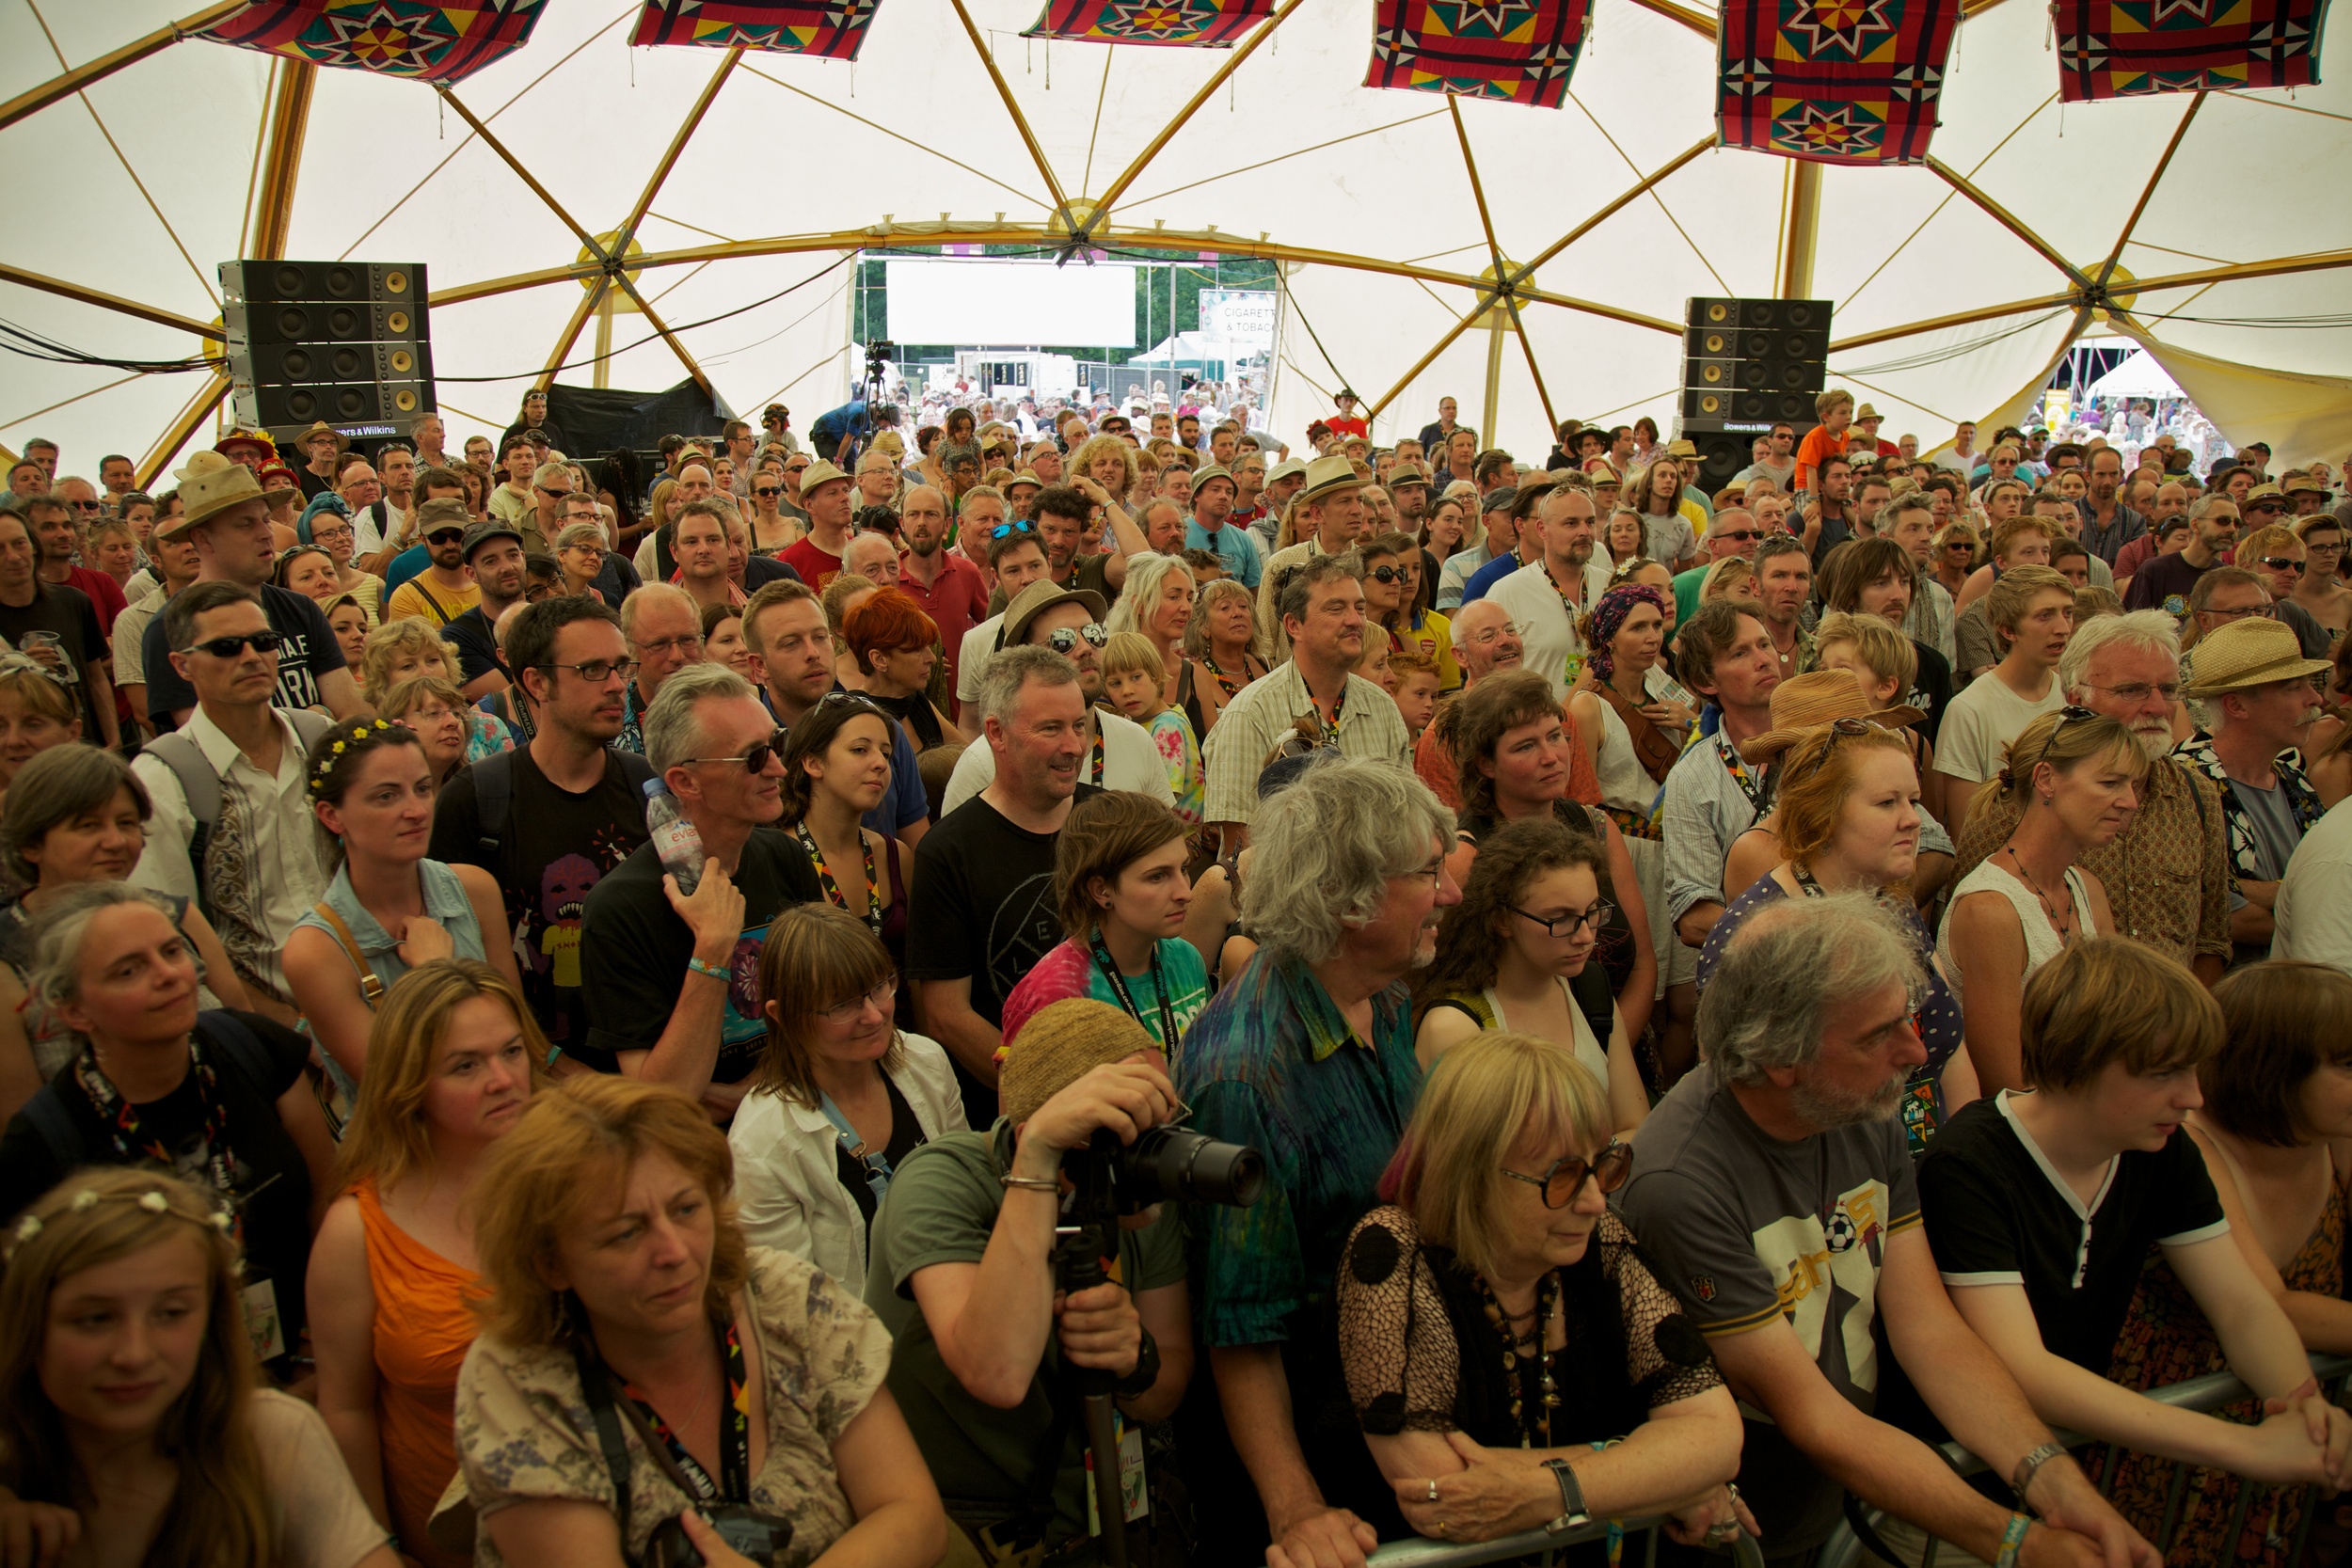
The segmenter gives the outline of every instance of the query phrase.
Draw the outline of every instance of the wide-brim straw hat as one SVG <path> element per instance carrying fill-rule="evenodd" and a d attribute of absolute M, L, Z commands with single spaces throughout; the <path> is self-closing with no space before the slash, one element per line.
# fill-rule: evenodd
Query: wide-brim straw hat
<path fill-rule="evenodd" d="M 1773 690 L 1770 704 L 1772 728 L 1739 746 L 1740 754 L 1750 763 L 1772 762 L 1812 731 L 1843 719 L 1857 719 L 1880 728 L 1896 729 L 1920 722 L 1927 716 L 1918 708 L 1902 705 L 1872 711 L 1858 679 L 1848 670 L 1819 670 L 1784 680 Z"/>
<path fill-rule="evenodd" d="M 192 455 L 187 466 L 174 472 L 183 514 L 156 526 L 155 536 L 166 541 L 181 539 L 196 527 L 246 500 L 262 500 L 264 493 L 251 469 L 216 451 L 200 451 Z"/>
<path fill-rule="evenodd" d="M 1343 491 L 1362 489 L 1369 482 L 1358 473 L 1352 462 L 1343 454 L 1317 458 L 1305 469 L 1305 483 L 1295 499 L 1304 502 L 1311 502 Z"/>
<path fill-rule="evenodd" d="M 2191 697 L 2210 697 L 2324 673 L 2332 668 L 2328 660 L 2304 657 L 2296 632 L 2283 623 L 2262 616 L 2251 616 L 2226 624 L 2198 639 L 2190 664 L 2194 684 L 2185 689 Z"/>

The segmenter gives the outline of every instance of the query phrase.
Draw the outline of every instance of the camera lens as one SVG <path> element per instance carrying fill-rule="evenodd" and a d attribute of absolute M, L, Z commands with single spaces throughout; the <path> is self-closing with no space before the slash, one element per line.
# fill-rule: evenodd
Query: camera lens
<path fill-rule="evenodd" d="M 1221 1142 L 1197 1132 L 1157 1127 L 1142 1135 L 1126 1152 L 1126 1172 L 1133 1180 L 1123 1196 L 1139 1206 L 1165 1200 L 1211 1203 L 1240 1207 L 1252 1205 L 1262 1194 L 1265 1177 L 1261 1155 L 1251 1147 Z"/>

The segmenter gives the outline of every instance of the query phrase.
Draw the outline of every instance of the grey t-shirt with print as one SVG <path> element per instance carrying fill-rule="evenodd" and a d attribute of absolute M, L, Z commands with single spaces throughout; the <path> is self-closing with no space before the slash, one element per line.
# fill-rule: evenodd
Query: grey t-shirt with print
<path fill-rule="evenodd" d="M 1709 1066 L 1700 1066 L 1666 1095 L 1636 1135 L 1634 1175 L 1613 1199 L 1663 1281 L 1678 1294 L 1695 1323 L 1711 1339 L 1724 1339 L 1784 1318 L 1834 1388 L 1866 1414 L 1874 1408 L 1879 1381 L 1875 1296 L 1887 1236 L 1920 1224 L 1919 1203 L 1901 1123 L 1894 1118 L 1842 1128 L 1796 1142 L 1775 1140 L 1759 1128 Z M 1839 1493 L 1761 1412 L 1743 1404 L 1747 1438 L 1739 1480 L 1772 1557 L 1807 1550 L 1825 1537 L 1839 1516 Z"/>

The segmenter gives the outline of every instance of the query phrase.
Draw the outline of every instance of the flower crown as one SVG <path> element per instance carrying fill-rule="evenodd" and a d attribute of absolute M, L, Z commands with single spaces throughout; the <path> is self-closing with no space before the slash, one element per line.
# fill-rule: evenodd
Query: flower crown
<path fill-rule="evenodd" d="M 366 739 L 380 732 L 388 732 L 396 727 L 391 721 L 376 719 L 371 722 L 363 721 L 357 723 L 350 729 L 347 737 L 339 737 L 320 757 L 311 769 L 307 788 L 313 795 L 320 793 L 326 779 L 340 764 L 351 743 Z"/>
<path fill-rule="evenodd" d="M 103 1201 L 128 1202 L 151 1214 L 166 1215 L 173 1213 L 167 1196 L 161 1189 L 150 1189 L 143 1193 L 102 1193 L 94 1189 L 85 1188 L 75 1193 L 68 1206 L 70 1212 L 83 1213 Z M 40 1234 L 45 1224 L 40 1215 L 28 1212 L 20 1218 L 10 1233 L 9 1256 Z M 233 1229 L 233 1216 L 226 1205 L 213 1209 L 201 1223 L 226 1236 Z"/>

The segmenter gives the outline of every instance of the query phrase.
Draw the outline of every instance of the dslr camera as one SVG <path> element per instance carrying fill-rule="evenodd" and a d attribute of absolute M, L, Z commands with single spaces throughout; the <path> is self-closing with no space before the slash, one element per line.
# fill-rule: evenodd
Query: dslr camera
<path fill-rule="evenodd" d="M 1217 1141 L 1203 1133 L 1178 1127 L 1158 1125 L 1126 1145 L 1109 1129 L 1097 1128 L 1085 1148 L 1065 1151 L 1062 1162 L 1079 1194 L 1095 1197 L 1119 1214 L 1132 1214 L 1167 1201 L 1197 1202 L 1239 1207 L 1252 1206 L 1263 1193 L 1265 1179 L 1262 1156 L 1252 1147 Z"/>

